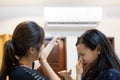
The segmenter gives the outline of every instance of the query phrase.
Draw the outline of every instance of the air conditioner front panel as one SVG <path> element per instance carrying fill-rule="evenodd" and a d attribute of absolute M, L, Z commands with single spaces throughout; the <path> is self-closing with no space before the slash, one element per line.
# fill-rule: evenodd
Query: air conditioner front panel
<path fill-rule="evenodd" d="M 97 8 L 95 7 L 48 7 L 44 9 L 45 26 L 48 29 L 52 29 L 56 28 L 59 29 L 57 28 L 66 29 L 64 28 L 72 29 L 77 28 L 75 29 L 88 28 L 92 28 L 90 27 L 94 28 L 100 23 L 102 16 L 102 9 L 98 7 Z"/>

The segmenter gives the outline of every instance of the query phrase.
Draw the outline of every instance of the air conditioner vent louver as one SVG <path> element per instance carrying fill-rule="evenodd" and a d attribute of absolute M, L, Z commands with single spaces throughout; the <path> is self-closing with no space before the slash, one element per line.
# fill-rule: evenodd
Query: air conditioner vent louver
<path fill-rule="evenodd" d="M 64 25 L 71 24 L 97 24 L 97 22 L 49 22 L 46 24 L 66 24 Z"/>

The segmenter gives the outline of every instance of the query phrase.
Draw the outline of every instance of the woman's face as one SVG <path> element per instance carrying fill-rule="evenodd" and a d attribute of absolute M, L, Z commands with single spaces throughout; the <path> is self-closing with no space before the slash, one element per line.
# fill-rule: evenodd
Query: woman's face
<path fill-rule="evenodd" d="M 98 48 L 97 48 L 94 50 L 92 50 L 84 45 L 85 44 L 80 44 L 80 42 L 77 46 L 78 58 L 82 58 L 81 59 L 83 63 L 83 70 L 88 70 L 98 57 L 98 56 L 100 53 L 98 52 L 100 52 Z"/>
<path fill-rule="evenodd" d="M 44 48 L 44 44 L 42 44 L 39 48 L 39 52 L 38 49 L 34 48 L 34 52 L 33 53 L 35 54 L 31 55 L 34 57 L 34 60 L 38 60 L 41 55 L 43 55 Z"/>
<path fill-rule="evenodd" d="M 44 55 L 44 49 L 45 47 L 43 43 L 41 46 L 37 57 L 39 58 L 39 57 Z"/>

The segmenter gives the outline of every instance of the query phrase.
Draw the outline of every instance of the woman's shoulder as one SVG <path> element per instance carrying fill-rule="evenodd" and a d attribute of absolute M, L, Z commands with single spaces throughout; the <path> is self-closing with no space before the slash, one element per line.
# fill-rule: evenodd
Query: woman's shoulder
<path fill-rule="evenodd" d="M 111 69 L 104 70 L 97 78 L 96 80 L 120 80 L 120 71 L 116 70 L 118 69 L 111 68 Z"/>
<path fill-rule="evenodd" d="M 43 80 L 41 79 L 47 80 L 39 74 L 39 73 L 34 70 L 21 66 L 17 66 L 14 70 L 10 72 L 9 77 L 13 80 Z"/>
<path fill-rule="evenodd" d="M 9 75 L 12 76 L 12 75 L 17 76 L 18 75 L 22 75 L 26 74 L 25 68 L 26 70 L 27 68 L 20 66 L 16 66 L 15 68 L 10 71 Z"/>

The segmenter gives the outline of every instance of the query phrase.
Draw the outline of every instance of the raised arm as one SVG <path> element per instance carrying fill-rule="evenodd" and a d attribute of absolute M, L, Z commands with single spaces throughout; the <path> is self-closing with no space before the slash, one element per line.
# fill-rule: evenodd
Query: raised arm
<path fill-rule="evenodd" d="M 44 49 L 44 54 L 43 54 L 45 59 L 47 59 L 47 58 L 54 47 L 55 45 L 59 45 L 60 38 L 57 34 L 48 44 Z M 35 62 L 34 69 L 38 69 L 41 65 L 37 59 L 36 61 L 33 62 Z"/>
<path fill-rule="evenodd" d="M 76 66 L 76 80 L 82 80 L 82 75 L 83 71 L 81 58 L 80 58 L 77 63 Z"/>
<path fill-rule="evenodd" d="M 72 71 L 71 68 L 70 70 L 66 70 L 60 71 L 57 73 L 59 74 L 65 78 L 65 80 L 73 80 L 72 76 L 71 78 Z"/>
<path fill-rule="evenodd" d="M 41 54 L 39 59 L 39 61 L 43 69 L 47 74 L 50 80 L 61 80 L 58 76 L 53 70 L 49 64 L 48 65 L 47 58 L 48 56 L 51 51 L 55 45 L 58 39 L 59 39 L 56 35 L 50 42 L 45 49 L 43 45 L 43 49 L 40 50 L 43 50 L 42 53 L 43 54 L 39 53 Z"/>
<path fill-rule="evenodd" d="M 49 42 L 47 46 L 46 45 L 44 52 L 45 50 L 44 54 L 44 57 L 47 59 L 48 56 L 54 47 L 54 46 L 59 44 L 60 38 L 58 35 L 56 36 Z"/>
<path fill-rule="evenodd" d="M 76 80 L 82 80 L 82 72 L 83 74 L 82 62 L 80 58 L 76 65 Z M 72 76 L 71 78 L 72 70 L 65 70 L 57 72 L 66 79 L 64 80 L 73 80 Z"/>

